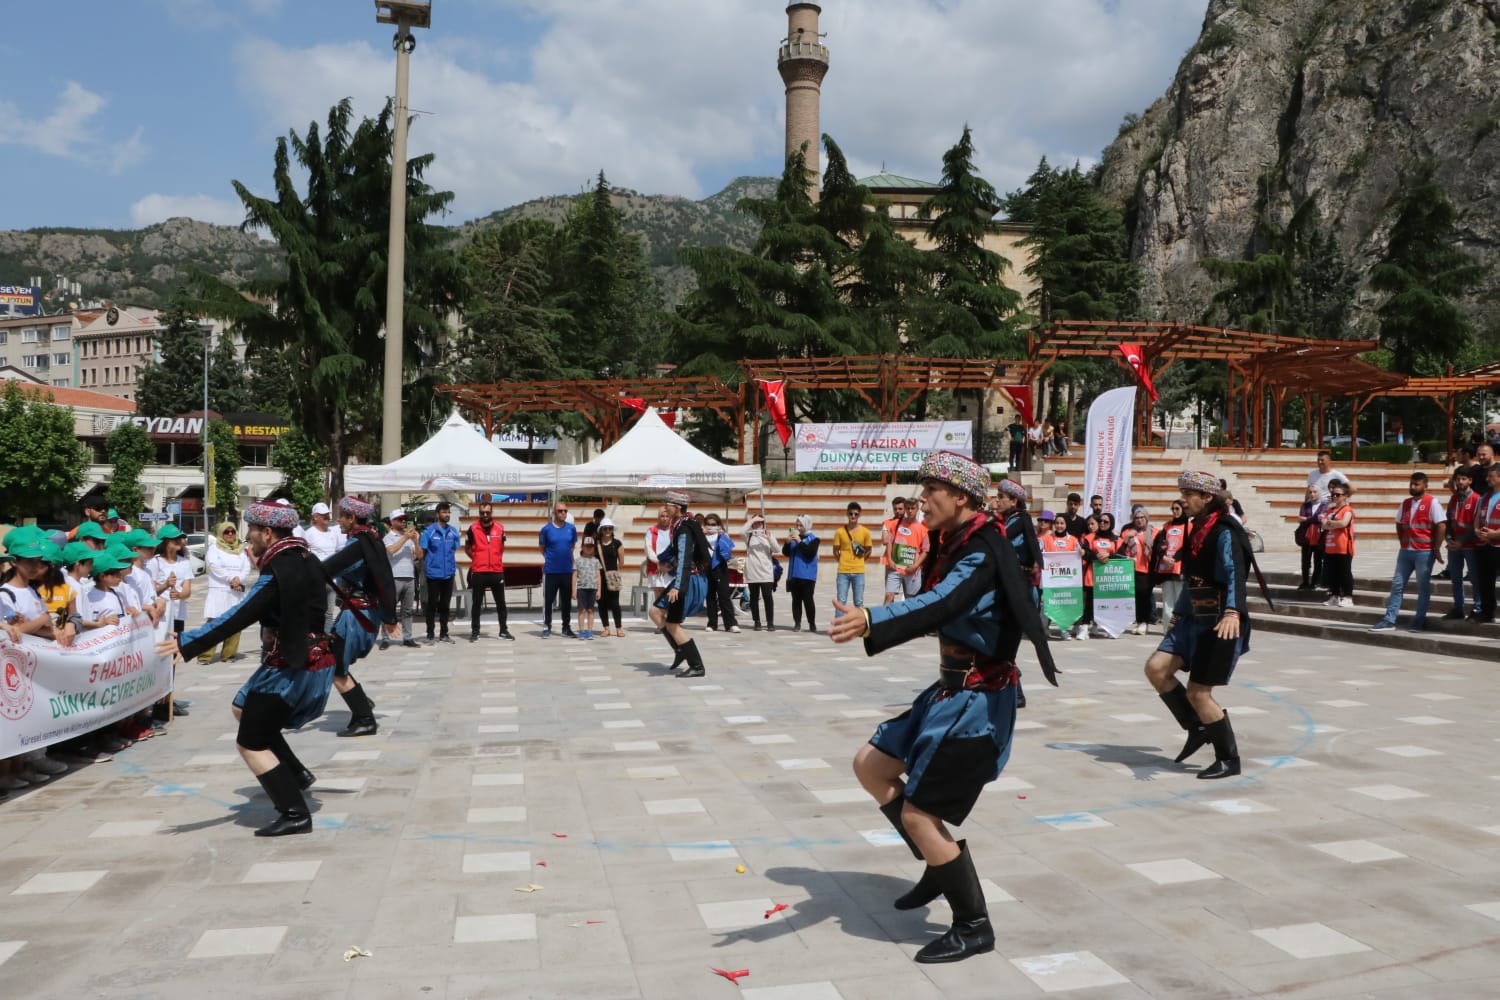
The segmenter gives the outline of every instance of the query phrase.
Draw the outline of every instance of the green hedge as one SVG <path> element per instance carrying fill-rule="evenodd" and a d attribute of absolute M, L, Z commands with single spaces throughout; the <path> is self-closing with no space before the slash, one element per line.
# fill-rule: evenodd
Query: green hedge
<path fill-rule="evenodd" d="M 1414 453 L 1414 446 L 1409 444 L 1371 444 L 1359 446 L 1357 461 L 1381 462 L 1396 464 L 1408 464 L 1412 462 Z M 1351 461 L 1349 444 L 1333 446 L 1331 450 L 1334 461 Z"/>
<path fill-rule="evenodd" d="M 1444 461 L 1448 447 L 1447 440 L 1429 440 L 1416 442 L 1416 446 L 1422 461 L 1435 464 Z"/>

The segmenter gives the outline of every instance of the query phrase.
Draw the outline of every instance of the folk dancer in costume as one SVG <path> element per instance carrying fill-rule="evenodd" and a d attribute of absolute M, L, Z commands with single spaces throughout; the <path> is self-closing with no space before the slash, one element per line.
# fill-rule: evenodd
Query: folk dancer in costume
<path fill-rule="evenodd" d="M 316 780 L 291 751 L 282 730 L 299 728 L 323 714 L 332 680 L 334 640 L 323 630 L 324 576 L 306 541 L 292 535 L 298 516 L 294 509 L 270 503 L 255 503 L 246 512 L 248 546 L 261 574 L 244 598 L 226 612 L 183 634 L 181 653 L 188 659 L 255 623 L 261 623 L 262 663 L 233 699 L 234 715 L 238 720 L 237 749 L 278 810 L 278 819 L 256 831 L 256 836 L 273 837 L 311 832 L 311 817 L 303 793 Z"/>
<path fill-rule="evenodd" d="M 689 613 L 697 610 L 689 605 L 701 605 L 706 595 L 706 582 L 701 574 L 694 574 L 695 562 L 704 561 L 710 550 L 702 528 L 688 513 L 689 493 L 670 490 L 666 495 L 661 515 L 671 520 L 670 548 L 658 558 L 672 573 L 671 583 L 656 605 L 664 635 L 674 650 L 673 670 L 679 660 L 685 660 L 686 668 L 671 675 L 680 678 L 704 677 L 706 673 L 701 654 L 695 640 L 689 639 L 682 623 Z"/>
<path fill-rule="evenodd" d="M 1232 516 L 1216 477 L 1206 472 L 1184 471 L 1178 479 L 1183 505 L 1191 520 L 1185 542 L 1179 552 L 1184 588 L 1172 610 L 1166 636 L 1145 664 L 1145 674 L 1188 737 L 1176 760 L 1181 763 L 1208 743 L 1215 748 L 1215 763 L 1197 774 L 1199 779 L 1218 779 L 1241 774 L 1239 753 L 1228 715 L 1213 697 L 1213 688 L 1228 683 L 1240 656 L 1248 650 L 1251 625 L 1246 598 L 1246 576 L 1250 561 L 1250 544 L 1242 524 Z M 1189 683 L 1185 689 L 1175 676 L 1180 671 L 1189 670 Z"/>
<path fill-rule="evenodd" d="M 374 618 L 379 616 L 389 639 L 399 634 L 394 615 L 396 587 L 386 546 L 373 525 L 375 508 L 366 502 L 349 495 L 338 502 L 339 523 L 346 540 L 344 548 L 332 559 L 324 562 L 324 568 L 342 594 L 338 595 L 340 610 L 330 630 L 342 641 L 332 683 L 351 710 L 348 726 L 336 734 L 340 737 L 360 737 L 377 733 L 378 725 L 374 715 L 374 703 L 351 673 L 352 664 L 366 657 L 375 646 L 377 627 Z M 374 614 L 378 602 L 379 615 Z"/>
<path fill-rule="evenodd" d="M 946 825 L 963 823 L 985 784 L 998 777 L 1009 756 L 1016 715 L 1017 673 L 1015 658 L 1023 634 L 1032 641 L 1047 679 L 1055 685 L 1055 672 L 1027 580 L 998 520 L 984 512 L 990 477 L 983 467 L 959 455 L 940 451 L 924 460 L 918 472 L 926 518 L 934 539 L 921 594 L 906 601 L 863 610 L 836 603 L 839 614 L 828 631 L 836 643 L 862 638 L 870 656 L 936 630 L 940 645 L 939 680 L 919 695 L 907 713 L 881 724 L 853 761 L 855 774 L 911 849 L 928 866 L 916 886 L 896 901 L 897 909 L 913 909 L 945 895 L 953 911 L 953 927 L 917 952 L 916 962 L 951 962 L 994 949 L 994 939 L 979 879 L 965 841 L 955 842 Z"/>

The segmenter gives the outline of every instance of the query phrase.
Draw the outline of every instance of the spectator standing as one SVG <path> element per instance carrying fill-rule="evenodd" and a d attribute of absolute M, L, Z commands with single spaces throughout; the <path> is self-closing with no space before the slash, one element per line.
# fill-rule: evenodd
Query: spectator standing
<path fill-rule="evenodd" d="M 397 610 L 401 628 L 402 646 L 417 647 L 412 628 L 416 562 L 423 558 L 416 527 L 408 525 L 408 513 L 402 508 L 397 508 L 390 516 L 390 531 L 381 539 L 390 559 L 391 571 L 395 584 Z M 383 635 L 379 644 L 382 650 L 389 648 L 389 640 Z"/>
<path fill-rule="evenodd" d="M 613 614 L 616 636 L 624 637 L 621 613 L 621 597 L 623 588 L 622 561 L 623 543 L 616 537 L 614 521 L 605 516 L 598 524 L 598 553 L 603 569 L 599 593 L 599 613 L 602 637 L 609 637 L 609 619 Z"/>
<path fill-rule="evenodd" d="M 331 508 L 327 503 L 319 502 L 313 505 L 311 512 L 312 525 L 305 530 L 303 536 L 308 543 L 309 548 L 319 561 L 325 561 L 333 556 L 344 547 L 345 541 L 343 533 L 339 526 L 331 523 Z M 328 587 L 326 603 L 326 623 L 331 624 L 338 612 L 336 594 Z"/>
<path fill-rule="evenodd" d="M 574 571 L 572 579 L 572 596 L 577 606 L 578 622 L 577 636 L 583 640 L 591 640 L 597 607 L 597 597 L 602 575 L 602 562 L 598 559 L 596 535 L 586 533 L 582 538 L 579 555 L 574 559 Z"/>
<path fill-rule="evenodd" d="M 246 593 L 246 582 L 252 570 L 252 563 L 232 523 L 224 522 L 215 528 L 215 544 L 205 546 L 205 571 L 208 582 L 203 612 L 205 622 L 210 622 L 233 607 Z M 229 661 L 237 656 L 240 636 L 238 632 L 224 638 L 217 652 L 222 661 Z M 198 657 L 200 663 L 212 663 L 216 650 L 211 646 Z"/>
<path fill-rule="evenodd" d="M 1453 585 L 1454 608 L 1442 617 L 1448 620 L 1463 620 L 1468 606 L 1479 608 L 1479 599 L 1476 586 L 1478 537 L 1476 532 L 1480 497 L 1472 488 L 1472 469 L 1461 465 L 1452 475 L 1453 490 L 1445 511 L 1449 528 L 1445 542 L 1449 558 L 1449 577 Z M 1464 584 L 1468 580 L 1470 601 L 1466 601 Z"/>
<path fill-rule="evenodd" d="M 1132 506 L 1132 521 L 1120 534 L 1118 552 L 1134 561 L 1135 598 L 1135 621 L 1127 631 L 1131 634 L 1142 635 L 1149 633 L 1149 627 L 1155 620 L 1151 555 L 1157 532 L 1150 526 L 1149 513 L 1144 505 L 1138 504 Z"/>
<path fill-rule="evenodd" d="M 763 603 L 765 614 L 764 626 L 767 631 L 775 631 L 773 594 L 775 582 L 774 544 L 765 526 L 764 515 L 756 514 L 751 516 L 745 528 L 746 560 L 744 575 L 749 595 L 749 604 L 755 632 L 762 630 L 761 607 Z"/>
<path fill-rule="evenodd" d="M 729 562 L 733 555 L 734 545 L 732 537 L 724 531 L 721 518 L 715 514 L 707 514 L 703 522 L 703 530 L 712 554 L 708 571 L 706 605 L 709 631 L 717 631 L 721 615 L 725 632 L 740 633 L 733 610 L 733 601 L 728 580 Z"/>
<path fill-rule="evenodd" d="M 1349 486 L 1344 480 L 1334 480 L 1329 483 L 1329 503 L 1321 515 L 1320 529 L 1324 551 L 1325 585 L 1330 594 L 1327 606 L 1352 607 L 1353 580 L 1352 563 L 1355 547 L 1355 512 L 1349 500 Z"/>
<path fill-rule="evenodd" d="M 1479 608 L 1473 620 L 1486 624 L 1495 622 L 1496 606 L 1496 579 L 1500 566 L 1500 467 L 1492 464 L 1487 468 L 1486 479 L 1487 490 L 1480 498 L 1476 533 L 1480 545 L 1476 550 L 1476 562 L 1477 582 L 1475 587 Z"/>
<path fill-rule="evenodd" d="M 449 632 L 450 606 L 456 572 L 456 554 L 462 543 L 461 533 L 451 524 L 451 503 L 442 500 L 435 507 L 436 519 L 422 533 L 419 544 L 423 555 L 422 561 L 427 585 L 427 594 L 424 603 L 426 631 L 425 636 L 429 644 L 435 641 L 452 642 Z M 438 637 L 434 639 L 435 616 L 439 627 Z"/>
<path fill-rule="evenodd" d="M 1318 498 L 1322 503 L 1328 503 L 1332 481 L 1338 480 L 1348 484 L 1349 478 L 1333 467 L 1331 453 L 1328 449 L 1317 451 L 1316 468 L 1307 474 L 1307 485 L 1309 489 L 1317 488 Z"/>
<path fill-rule="evenodd" d="M 811 516 L 805 514 L 797 516 L 795 527 L 790 529 L 782 550 L 789 561 L 787 572 L 788 588 L 792 602 L 793 631 L 799 631 L 804 613 L 807 619 L 809 632 L 816 633 L 815 608 L 813 597 L 817 579 L 817 557 L 820 541 L 813 531 Z"/>
<path fill-rule="evenodd" d="M 500 638 L 513 641 L 514 637 L 508 630 L 504 580 L 504 551 L 506 536 L 503 524 L 493 519 L 493 495 L 482 492 L 475 497 L 479 518 L 464 531 L 464 550 L 470 561 L 469 573 L 471 616 L 470 642 L 475 642 L 481 637 L 480 622 L 484 594 L 489 591 L 496 606 Z"/>
<path fill-rule="evenodd" d="M 917 500 L 903 499 L 898 517 L 885 533 L 885 556 L 887 563 L 884 604 L 888 604 L 898 599 L 910 599 L 920 593 L 922 568 L 930 550 L 929 535 L 926 526 L 917 519 Z"/>
<path fill-rule="evenodd" d="M 1322 549 L 1320 519 L 1326 505 L 1320 497 L 1320 492 L 1317 486 L 1309 484 L 1304 501 L 1299 510 L 1299 522 L 1293 536 L 1301 551 L 1301 569 L 1302 581 L 1297 590 L 1315 590 L 1323 578 L 1323 553 Z"/>
<path fill-rule="evenodd" d="M 1418 471 L 1411 474 L 1409 485 L 1409 498 L 1400 505 L 1395 519 L 1400 548 L 1392 581 L 1385 615 L 1371 627 L 1372 632 L 1395 628 L 1408 579 L 1415 572 L 1418 584 L 1418 597 L 1413 622 L 1408 631 L 1423 632 L 1430 601 L 1434 560 L 1443 562 L 1443 544 L 1447 528 L 1445 506 L 1427 492 L 1428 480 L 1426 473 Z"/>
<path fill-rule="evenodd" d="M 1011 471 L 1016 472 L 1021 471 L 1027 431 L 1018 414 L 1006 428 L 1009 446 L 1008 464 Z"/>
<path fill-rule="evenodd" d="M 673 576 L 663 557 L 671 548 L 672 518 L 664 509 L 659 513 L 657 523 L 647 529 L 644 540 L 645 554 L 641 570 L 652 590 L 653 611 L 656 603 L 671 584 Z"/>
<path fill-rule="evenodd" d="M 1152 568 L 1155 579 L 1161 582 L 1163 601 L 1164 619 L 1169 619 L 1182 589 L 1181 549 L 1186 539 L 1190 521 L 1182 501 L 1178 499 L 1171 503 L 1171 518 L 1157 533 L 1152 548 Z"/>
<path fill-rule="evenodd" d="M 161 527 L 156 536 L 158 543 L 156 553 L 148 563 L 147 568 L 160 595 L 168 599 L 167 618 L 172 624 L 173 633 L 179 638 L 185 630 L 187 606 L 191 593 L 194 574 L 190 560 L 187 555 L 185 536 L 174 524 Z"/>
<path fill-rule="evenodd" d="M 865 605 L 865 559 L 873 545 L 873 538 L 869 530 L 861 524 L 862 506 L 856 502 L 850 502 L 846 510 L 846 524 L 836 529 L 833 539 L 833 548 L 837 561 L 836 589 L 837 599 L 840 603 L 850 603 L 862 609 Z"/>
<path fill-rule="evenodd" d="M 567 521 L 568 507 L 561 501 L 553 506 L 552 519 L 539 530 L 539 547 L 544 557 L 544 621 L 543 638 L 550 637 L 552 633 L 551 627 L 554 604 L 560 604 L 561 620 L 561 634 L 568 638 L 577 638 L 570 625 L 572 580 L 574 571 L 574 550 L 579 534 L 577 527 Z"/>
<path fill-rule="evenodd" d="M 1081 514 L 1082 498 L 1080 494 L 1075 492 L 1069 492 L 1067 499 L 1065 512 L 1057 518 L 1065 522 L 1067 533 L 1080 540 L 1088 532 L 1087 523 L 1087 518 Z"/>

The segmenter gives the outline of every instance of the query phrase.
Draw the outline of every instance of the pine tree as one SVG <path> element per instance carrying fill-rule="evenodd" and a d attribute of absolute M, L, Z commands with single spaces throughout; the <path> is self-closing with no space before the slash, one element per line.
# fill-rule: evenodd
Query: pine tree
<path fill-rule="evenodd" d="M 1474 327 L 1457 301 L 1476 285 L 1485 272 L 1474 256 L 1456 244 L 1458 215 L 1444 189 L 1432 180 L 1430 171 L 1425 171 L 1395 201 L 1396 218 L 1382 260 L 1371 270 L 1370 287 L 1388 296 L 1378 311 L 1382 346 L 1392 352 L 1392 369 L 1405 374 L 1437 374 L 1474 340 Z"/>
<path fill-rule="evenodd" d="M 162 318 L 162 330 L 158 337 L 159 360 L 143 366 L 138 380 L 137 412 L 146 417 L 170 417 L 203 409 L 203 365 L 205 331 L 196 318 L 189 315 L 180 301 L 169 306 Z"/>
<path fill-rule="evenodd" d="M 1024 272 L 1038 284 L 1029 306 L 1048 320 L 1119 320 L 1133 316 L 1140 280 L 1137 268 L 1130 262 L 1123 218 L 1119 210 L 1107 203 L 1077 165 L 1067 170 L 1051 171 L 1043 159 L 1023 195 L 1006 199 L 1010 206 L 1021 200 L 1023 211 L 1029 212 L 1032 232 L 1021 242 L 1034 254 Z"/>

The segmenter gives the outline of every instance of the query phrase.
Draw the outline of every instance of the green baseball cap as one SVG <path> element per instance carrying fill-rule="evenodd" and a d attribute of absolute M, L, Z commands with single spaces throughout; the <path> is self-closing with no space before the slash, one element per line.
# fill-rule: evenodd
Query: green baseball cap
<path fill-rule="evenodd" d="M 106 534 L 98 523 L 93 521 L 85 521 L 78 526 L 74 533 L 75 540 L 96 539 L 102 540 L 106 538 Z"/>
<path fill-rule="evenodd" d="M 155 548 L 157 543 L 150 533 L 142 529 L 137 528 L 124 533 L 119 539 L 131 548 Z"/>
<path fill-rule="evenodd" d="M 92 560 L 96 557 L 97 551 L 82 541 L 74 540 L 62 548 L 63 565 L 72 565 L 79 562 Z"/>
<path fill-rule="evenodd" d="M 93 560 L 93 569 L 95 576 L 105 572 L 129 569 L 131 564 L 128 560 L 121 559 L 117 550 L 106 549 L 95 553 Z"/>
<path fill-rule="evenodd" d="M 38 558 L 44 557 L 46 543 L 39 539 L 34 540 L 25 538 L 12 542 L 8 536 L 6 542 L 6 551 L 13 559 Z"/>
<path fill-rule="evenodd" d="M 14 543 L 27 542 L 38 542 L 47 540 L 47 533 L 35 525 L 24 525 L 11 529 L 5 536 L 5 541 L 7 545 Z"/>
<path fill-rule="evenodd" d="M 174 538 L 183 537 L 183 533 L 180 528 L 172 524 L 166 524 L 156 532 L 156 540 L 159 542 Z"/>
<path fill-rule="evenodd" d="M 106 517 L 110 519 L 118 519 L 119 516 L 117 510 L 114 508 L 109 508 L 106 513 Z"/>
<path fill-rule="evenodd" d="M 117 560 L 122 560 L 128 564 L 133 563 L 136 557 L 136 553 L 127 545 L 122 545 L 111 541 L 99 555 L 108 554 Z"/>

